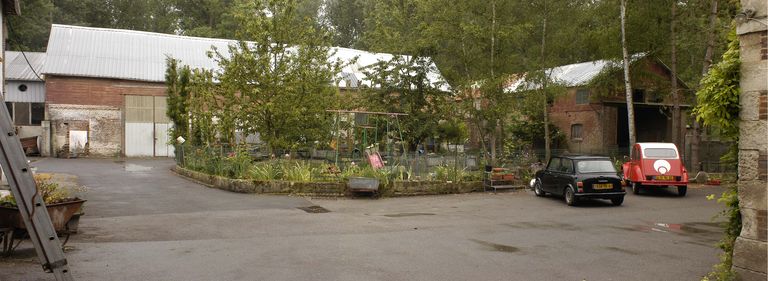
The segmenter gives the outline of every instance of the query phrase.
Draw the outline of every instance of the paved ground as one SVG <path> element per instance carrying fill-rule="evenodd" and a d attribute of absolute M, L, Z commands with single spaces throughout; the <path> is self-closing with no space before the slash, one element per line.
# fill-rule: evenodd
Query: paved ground
<path fill-rule="evenodd" d="M 579 207 L 567 207 L 559 198 L 537 198 L 530 192 L 399 198 L 377 200 L 321 199 L 308 200 L 294 197 L 245 195 L 210 189 L 177 177 L 168 170 L 173 164 L 169 161 L 145 160 L 117 161 L 44 159 L 35 163 L 41 171 L 75 174 L 88 187 L 86 216 L 81 219 L 81 234 L 74 236 L 67 253 L 71 268 L 78 280 L 699 280 L 718 259 L 719 250 L 714 247 L 722 232 L 711 220 L 720 209 L 716 202 L 705 200 L 705 195 L 722 192 L 720 188 L 707 187 L 692 189 L 685 198 L 677 198 L 672 191 L 639 196 L 629 195 L 623 206 L 614 208 L 608 202 L 594 201 Z M 52 276 L 44 274 L 37 263 L 30 242 L 25 242 L 13 258 L 0 259 L 0 280 L 52 280 Z M 296 208 L 319 205 L 331 211 L 327 213 L 308 213 Z"/>

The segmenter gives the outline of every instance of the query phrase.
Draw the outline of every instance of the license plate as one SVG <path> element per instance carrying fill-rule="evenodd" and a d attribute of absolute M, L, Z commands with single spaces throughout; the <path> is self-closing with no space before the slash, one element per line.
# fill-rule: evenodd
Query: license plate
<path fill-rule="evenodd" d="M 592 188 L 597 190 L 606 189 L 611 189 L 613 188 L 613 184 L 607 183 L 603 184 L 594 184 L 593 183 Z"/>
<path fill-rule="evenodd" d="M 658 180 L 674 180 L 674 177 L 672 176 L 656 176 L 655 179 Z"/>

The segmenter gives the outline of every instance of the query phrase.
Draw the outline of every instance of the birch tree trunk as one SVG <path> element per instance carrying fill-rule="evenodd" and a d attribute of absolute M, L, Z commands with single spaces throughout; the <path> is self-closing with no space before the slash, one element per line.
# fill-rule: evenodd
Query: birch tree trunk
<path fill-rule="evenodd" d="M 630 143 L 629 148 L 631 149 L 636 142 L 636 135 L 634 117 L 634 110 L 632 96 L 632 88 L 630 79 L 629 64 L 629 56 L 626 41 L 626 0 L 621 0 L 620 19 L 621 17 L 621 34 L 623 58 L 625 85 L 625 91 L 627 108 L 628 120 L 629 141 Z"/>
<path fill-rule="evenodd" d="M 680 100 L 678 88 L 677 67 L 676 26 L 677 0 L 672 0 L 670 32 L 671 56 L 671 87 L 673 107 L 672 118 L 672 142 L 683 152 L 685 152 L 685 147 L 683 147 L 683 142 L 684 134 L 682 134 L 682 130 L 680 106 Z"/>

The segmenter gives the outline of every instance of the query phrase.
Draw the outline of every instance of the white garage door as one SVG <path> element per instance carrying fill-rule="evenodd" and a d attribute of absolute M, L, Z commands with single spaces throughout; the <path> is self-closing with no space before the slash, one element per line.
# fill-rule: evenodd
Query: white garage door
<path fill-rule="evenodd" d="M 168 131 L 172 126 L 165 113 L 166 109 L 166 97 L 139 96 L 125 95 L 125 155 L 129 157 L 173 157 L 173 147 L 168 144 Z"/>

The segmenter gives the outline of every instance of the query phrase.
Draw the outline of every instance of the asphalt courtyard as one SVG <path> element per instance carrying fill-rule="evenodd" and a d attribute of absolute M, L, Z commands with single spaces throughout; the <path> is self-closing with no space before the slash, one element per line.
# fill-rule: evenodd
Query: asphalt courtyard
<path fill-rule="evenodd" d="M 700 280 L 718 260 L 719 251 L 715 246 L 723 232 L 712 219 L 722 208 L 713 200 L 707 200 L 704 196 L 723 192 L 719 187 L 690 188 L 685 198 L 675 197 L 675 191 L 665 190 L 639 195 L 628 194 L 623 206 L 615 207 L 606 201 L 595 200 L 570 208 L 558 197 L 537 198 L 529 191 L 379 199 L 316 199 L 282 196 L 238 194 L 208 188 L 177 176 L 169 170 L 174 165 L 170 160 L 42 159 L 33 164 L 39 171 L 76 175 L 89 190 L 83 195 L 88 200 L 79 233 L 70 239 L 66 252 L 71 270 L 76 280 Z M 53 276 L 42 272 L 30 243 L 26 240 L 11 258 L 0 258 L 0 280 L 53 280 Z M 331 211 L 326 213 L 306 212 L 299 207 L 319 206 Z"/>

